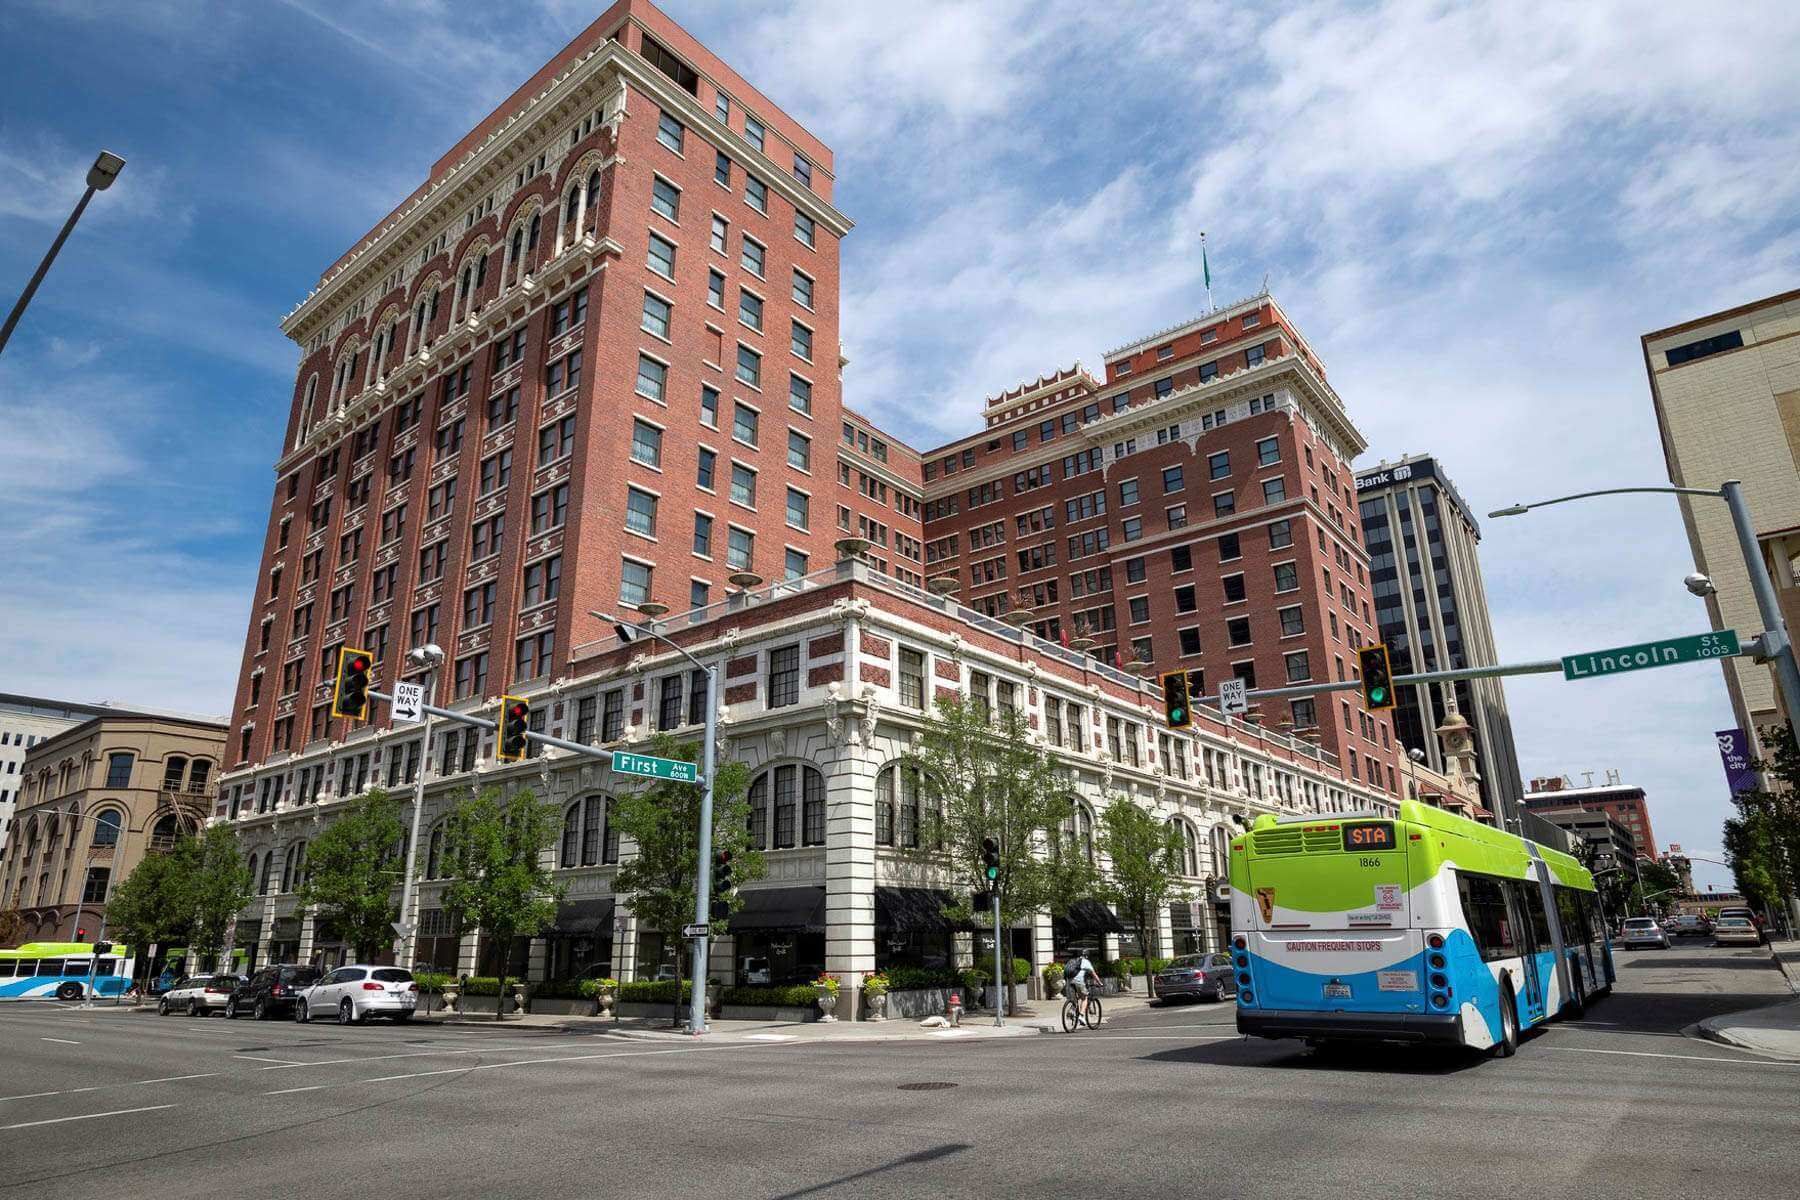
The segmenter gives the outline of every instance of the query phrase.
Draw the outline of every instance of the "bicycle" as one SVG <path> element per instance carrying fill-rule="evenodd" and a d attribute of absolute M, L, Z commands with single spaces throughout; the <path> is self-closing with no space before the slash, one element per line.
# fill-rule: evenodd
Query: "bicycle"
<path fill-rule="evenodd" d="M 1062 1020 L 1065 1033 L 1073 1033 L 1078 1026 L 1085 1025 L 1090 1029 L 1097 1029 L 1103 1021 L 1103 1006 L 1097 991 L 1090 991 L 1087 1000 L 1087 1015 L 1083 1017 L 1079 1007 L 1077 997 L 1071 993 L 1066 999 L 1063 1007 Z"/>

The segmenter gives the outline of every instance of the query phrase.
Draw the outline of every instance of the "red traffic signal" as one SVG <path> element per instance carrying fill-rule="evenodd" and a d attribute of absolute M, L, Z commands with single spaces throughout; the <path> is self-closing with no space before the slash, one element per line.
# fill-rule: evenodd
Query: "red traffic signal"
<path fill-rule="evenodd" d="M 367 719 L 374 661 L 372 652 L 344 647 L 339 653 L 338 667 L 335 679 L 331 712 L 332 716 L 360 720 Z"/>
<path fill-rule="evenodd" d="M 508 696 L 502 698 L 501 718 L 497 748 L 497 758 L 503 761 L 517 761 L 526 757 L 531 710 L 531 702 L 524 698 Z"/>

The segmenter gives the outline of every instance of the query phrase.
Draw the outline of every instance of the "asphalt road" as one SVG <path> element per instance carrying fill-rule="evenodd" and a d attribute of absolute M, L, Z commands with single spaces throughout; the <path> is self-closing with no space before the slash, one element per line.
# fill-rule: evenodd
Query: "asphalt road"
<path fill-rule="evenodd" d="M 83 1011 L 46 1003 L 0 1007 L 0 1193 L 66 1197 L 213 1194 L 256 1186 L 281 1194 L 507 1198 L 567 1194 L 746 1198 L 1195 1194 L 1208 1197 L 1621 1196 L 1791 1197 L 1800 1169 L 1800 1067 L 1680 1036 L 1680 1028 L 1703 1017 L 1784 998 L 1785 984 L 1764 953 L 1693 944 L 1620 957 L 1620 989 L 1579 1021 L 1532 1034 L 1511 1061 L 1385 1047 L 1321 1057 L 1292 1044 L 1236 1039 L 1228 1005 L 1140 1010 L 1089 1032 L 996 1040 L 870 1043 L 650 1042 L 540 1030 L 374 1025 L 353 1028 Z"/>

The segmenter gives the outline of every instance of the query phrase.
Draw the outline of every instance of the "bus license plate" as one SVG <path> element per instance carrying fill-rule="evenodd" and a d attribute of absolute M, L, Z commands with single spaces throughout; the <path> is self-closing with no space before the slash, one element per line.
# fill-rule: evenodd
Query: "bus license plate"
<path fill-rule="evenodd" d="M 1323 991 L 1325 999 L 1350 999 L 1352 994 L 1350 986 L 1339 982 L 1333 981 L 1325 984 Z"/>

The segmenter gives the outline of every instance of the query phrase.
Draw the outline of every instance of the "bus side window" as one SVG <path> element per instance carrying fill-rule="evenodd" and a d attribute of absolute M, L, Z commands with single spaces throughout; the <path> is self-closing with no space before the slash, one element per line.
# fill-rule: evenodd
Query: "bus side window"
<path fill-rule="evenodd" d="M 1554 944 L 1551 936 L 1540 884 L 1535 881 L 1527 880 L 1520 884 L 1518 894 L 1522 897 L 1524 914 L 1529 921 L 1537 949 L 1553 948 Z"/>
<path fill-rule="evenodd" d="M 117 960 L 113 958 L 102 958 L 97 961 L 94 972 L 95 976 L 109 976 L 117 973 L 118 965 Z"/>
<path fill-rule="evenodd" d="M 39 960 L 33 973 L 40 976 L 59 976 L 63 974 L 65 965 L 64 960 L 60 959 Z"/>
<path fill-rule="evenodd" d="M 1559 918 L 1565 943 L 1569 945 L 1581 944 L 1589 940 L 1585 914 L 1581 906 L 1579 893 L 1569 888 L 1558 886 L 1554 888 Z"/>
<path fill-rule="evenodd" d="M 1484 876 L 1468 874 L 1458 871 L 1457 880 L 1465 919 L 1482 959 L 1488 961 L 1516 957 L 1518 953 L 1508 915 L 1506 900 L 1500 881 Z"/>
<path fill-rule="evenodd" d="M 17 977 L 31 977 L 37 974 L 38 964 L 36 960 L 26 960 L 22 959 L 17 961 Z"/>

